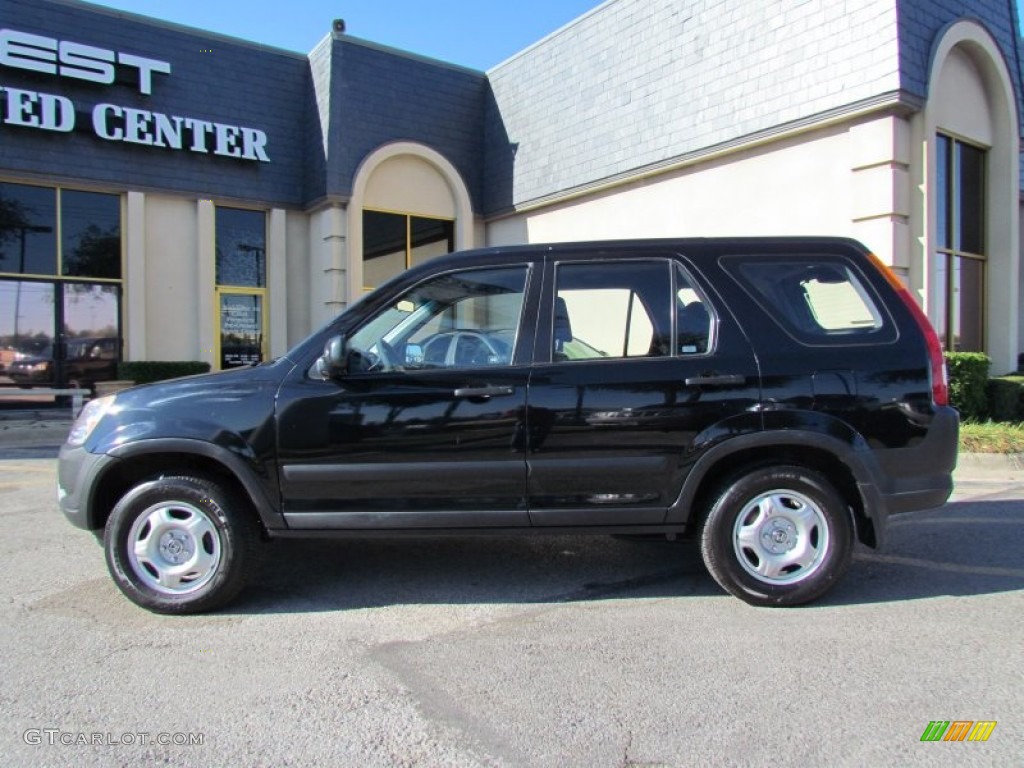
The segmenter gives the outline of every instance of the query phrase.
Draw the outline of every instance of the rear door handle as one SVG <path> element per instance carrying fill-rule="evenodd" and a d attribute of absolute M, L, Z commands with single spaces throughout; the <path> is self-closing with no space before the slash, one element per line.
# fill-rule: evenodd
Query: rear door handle
<path fill-rule="evenodd" d="M 742 375 L 725 374 L 719 375 L 708 375 L 689 377 L 685 379 L 686 386 L 729 386 L 742 385 L 746 383 L 746 377 Z"/>
<path fill-rule="evenodd" d="M 454 390 L 454 398 L 488 398 L 492 397 L 509 396 L 514 393 L 514 388 L 510 386 L 486 386 L 482 387 L 474 387 L 458 388 Z"/>

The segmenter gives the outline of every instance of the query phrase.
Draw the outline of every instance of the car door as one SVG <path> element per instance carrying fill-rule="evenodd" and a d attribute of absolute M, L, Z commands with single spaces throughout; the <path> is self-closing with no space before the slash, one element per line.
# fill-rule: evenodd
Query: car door
<path fill-rule="evenodd" d="M 428 278 L 388 300 L 384 308 L 360 322 L 344 341 L 349 370 L 339 377 L 323 378 L 312 360 L 296 369 L 280 391 L 277 417 L 281 491 L 286 521 L 295 528 L 374 529 L 403 528 L 483 528 L 526 526 L 525 411 L 529 367 L 521 359 L 532 346 L 532 324 L 523 324 L 531 284 L 529 264 L 455 271 Z"/>
<path fill-rule="evenodd" d="M 715 430 L 757 430 L 758 368 L 751 347 L 730 316 L 694 278 L 694 272 L 671 254 L 566 254 L 549 265 L 535 367 L 529 390 L 529 491 L 531 518 L 535 525 L 641 525 L 662 523 L 700 449 L 715 439 Z"/>

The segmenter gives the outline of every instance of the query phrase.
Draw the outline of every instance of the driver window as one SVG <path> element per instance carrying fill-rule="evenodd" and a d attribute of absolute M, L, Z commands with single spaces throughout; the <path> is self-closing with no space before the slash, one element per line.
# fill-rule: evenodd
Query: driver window
<path fill-rule="evenodd" d="M 518 266 L 509 268 L 473 270 L 445 274 L 418 285 L 401 295 L 385 309 L 352 335 L 348 343 L 349 353 L 357 356 L 360 369 L 365 372 L 510 365 L 513 357 L 529 267 Z"/>

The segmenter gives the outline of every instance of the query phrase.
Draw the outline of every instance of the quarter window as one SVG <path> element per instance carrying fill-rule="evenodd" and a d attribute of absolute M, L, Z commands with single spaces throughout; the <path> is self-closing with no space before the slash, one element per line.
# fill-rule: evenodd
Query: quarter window
<path fill-rule="evenodd" d="M 682 268 L 677 266 L 675 291 L 676 295 L 676 310 L 677 324 L 676 347 L 677 354 L 685 356 L 705 354 L 711 349 L 711 334 L 714 325 L 712 321 L 713 315 L 710 306 Z"/>
<path fill-rule="evenodd" d="M 802 258 L 748 257 L 727 258 L 723 263 L 767 314 L 793 337 L 807 344 L 839 344 L 886 340 L 892 335 L 873 295 L 856 271 L 842 259 L 828 256 Z"/>

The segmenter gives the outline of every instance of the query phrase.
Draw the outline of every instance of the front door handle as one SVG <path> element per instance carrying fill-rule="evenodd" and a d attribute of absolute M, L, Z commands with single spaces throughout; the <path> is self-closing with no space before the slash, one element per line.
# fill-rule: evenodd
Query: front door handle
<path fill-rule="evenodd" d="M 492 397 L 508 396 L 514 394 L 514 388 L 510 386 L 486 386 L 482 387 L 472 387 L 458 388 L 454 390 L 454 398 L 479 398 L 484 399 Z"/>
<path fill-rule="evenodd" d="M 686 378 L 684 383 L 688 386 L 731 386 L 742 385 L 746 383 L 746 377 L 742 375 L 726 374 L 711 374 Z"/>

